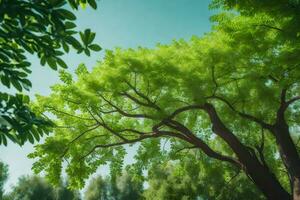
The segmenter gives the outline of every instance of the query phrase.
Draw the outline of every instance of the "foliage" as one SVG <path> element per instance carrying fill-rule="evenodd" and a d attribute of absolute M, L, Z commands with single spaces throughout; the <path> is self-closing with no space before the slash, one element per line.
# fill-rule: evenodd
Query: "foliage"
<path fill-rule="evenodd" d="M 14 88 L 17 92 L 28 91 L 32 85 L 28 77 L 31 72 L 30 67 L 31 63 L 28 60 L 28 54 L 33 54 L 38 57 L 42 66 L 47 65 L 56 71 L 58 67 L 67 68 L 67 64 L 63 60 L 61 56 L 69 52 L 70 48 L 74 48 L 79 53 L 83 52 L 89 56 L 91 51 L 99 51 L 101 48 L 96 44 L 92 44 L 96 34 L 87 29 L 77 34 L 75 21 L 76 17 L 73 12 L 67 9 L 67 1 L 73 9 L 78 9 L 78 5 L 84 6 L 87 4 L 96 9 L 96 4 L 95 0 L 68 0 L 40 0 L 36 1 L 20 0 L 0 0 L 0 7 L 0 72 L 1 88 Z M 48 120 L 31 111 L 28 106 L 29 102 L 29 96 L 22 94 L 11 94 L 12 91 L 8 92 L 0 92 L 0 144 L 7 145 L 7 138 L 22 145 L 27 139 L 32 143 L 49 131 L 47 127 L 52 124 Z M 81 42 L 75 37 L 80 35 Z"/>
<path fill-rule="evenodd" d="M 44 180 L 39 177 L 33 176 L 35 177 L 28 177 L 25 176 L 20 178 L 18 184 L 14 187 L 12 192 L 9 196 L 10 199 L 19 200 L 41 199 L 42 200 L 50 200 L 54 199 L 54 194 L 51 186 Z"/>
<path fill-rule="evenodd" d="M 254 195 L 256 199 L 264 199 L 261 193 L 255 187 L 252 182 L 247 179 L 244 174 L 236 170 L 229 166 L 224 165 L 218 161 L 210 160 L 200 152 L 190 151 L 184 153 L 180 162 L 176 161 L 171 161 L 163 162 L 159 165 L 155 165 L 149 170 L 147 179 L 149 186 L 144 193 L 145 200 L 157 199 L 156 200 L 176 199 L 181 200 L 208 199 L 224 200 L 253 199 Z"/>
<path fill-rule="evenodd" d="M 56 188 L 54 188 L 44 179 L 40 177 L 36 176 L 24 176 L 19 178 L 17 185 L 13 187 L 12 192 L 5 197 L 5 199 L 10 200 L 80 200 L 80 195 L 78 191 L 72 191 L 67 188 L 68 187 L 66 183 L 61 182 L 60 186 Z"/>
<path fill-rule="evenodd" d="M 71 187 L 83 187 L 84 181 L 101 165 L 110 163 L 112 174 L 117 174 L 121 172 L 125 153 L 124 145 L 138 144 L 137 161 L 137 171 L 149 168 L 163 159 L 181 159 L 175 155 L 178 150 L 195 148 L 202 151 L 209 159 L 208 163 L 215 159 L 243 171 L 243 179 L 248 176 L 268 199 L 289 199 L 300 186 L 300 160 L 294 140 L 299 138 L 299 109 L 300 89 L 299 46 L 298 37 L 287 35 L 275 27 L 284 27 L 292 17 L 275 18 L 267 9 L 252 15 L 244 14 L 241 6 L 239 13 L 229 11 L 212 17 L 215 24 L 213 31 L 200 38 L 195 36 L 189 41 L 178 40 L 169 45 L 159 45 L 153 49 L 144 48 L 108 51 L 103 61 L 89 73 L 83 65 L 76 70 L 77 77 L 65 79 L 64 83 L 53 86 L 51 95 L 47 97 L 38 96 L 34 109 L 42 113 L 52 113 L 59 128 L 54 129 L 54 135 L 46 139 L 45 143 L 36 146 L 36 151 L 29 156 L 38 159 L 33 168 L 37 172 L 46 171 L 48 179 L 56 183 L 61 172 L 61 163 L 65 158 L 69 162 L 66 171 L 70 178 Z M 162 144 L 166 140 L 170 150 L 165 150 Z M 252 194 L 257 192 L 246 187 L 245 190 Z M 208 165 L 209 169 L 213 170 L 212 165 Z"/>
<path fill-rule="evenodd" d="M 61 183 L 58 187 L 54 188 L 53 187 L 54 192 L 55 200 L 81 200 L 79 191 L 74 190 L 70 190 L 67 181 L 61 181 Z"/>
<path fill-rule="evenodd" d="M 107 177 L 104 179 L 100 176 L 97 177 L 92 179 L 89 184 L 88 188 L 85 193 L 84 198 L 86 200 L 100 200 L 98 199 L 107 200 L 128 200 L 130 199 L 135 200 L 142 199 L 143 184 L 140 182 L 134 179 L 133 176 L 125 172 L 115 180 L 111 177 Z"/>
<path fill-rule="evenodd" d="M 92 179 L 89 184 L 87 189 L 84 195 L 84 199 L 87 200 L 96 200 L 101 199 L 106 200 L 110 199 L 110 191 L 109 184 L 107 184 L 111 181 L 107 178 L 108 179 L 104 179 L 100 176 L 97 177 Z"/>
<path fill-rule="evenodd" d="M 8 177 L 8 166 L 2 162 L 0 162 L 0 199 L 4 198 L 3 197 L 4 191 L 4 185 Z"/>

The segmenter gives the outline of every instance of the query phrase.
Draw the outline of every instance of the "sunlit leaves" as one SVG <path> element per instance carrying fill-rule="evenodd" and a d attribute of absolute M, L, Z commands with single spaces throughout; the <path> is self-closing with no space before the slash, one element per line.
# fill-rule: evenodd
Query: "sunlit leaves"
<path fill-rule="evenodd" d="M 84 0 L 69 0 L 71 1 L 61 0 L 44 0 L 37 2 L 25 1 L 21 0 L 15 1 L 4 0 L 0 2 L 0 17 L 1 21 L 0 32 L 0 80 L 2 85 L 8 88 L 15 88 L 18 92 L 29 91 L 32 85 L 28 77 L 31 72 L 30 67 L 31 63 L 28 62 L 26 55 L 28 53 L 36 55 L 40 60 L 41 65 L 48 65 L 51 69 L 56 70 L 60 68 L 67 68 L 67 65 L 61 57 L 71 49 L 75 49 L 79 53 L 85 52 L 88 56 L 93 51 L 98 51 L 102 48 L 96 44 L 92 44 L 96 34 L 87 29 L 83 34 L 83 41 L 77 39 L 77 33 L 75 21 L 76 17 L 72 10 L 68 9 L 66 5 L 68 1 L 72 9 L 77 9 L 78 5 L 83 6 L 87 4 L 91 5 L 91 7 L 96 8 L 96 4 L 95 0 L 88 1 Z M 34 140 L 39 140 L 40 134 L 36 134 L 35 127 L 43 126 L 39 120 L 35 121 L 36 116 L 24 117 L 25 113 L 35 114 L 28 108 L 28 102 L 23 105 L 18 105 L 15 100 L 10 101 L 0 97 L 1 108 L 0 115 L 6 122 L 1 121 L 1 131 L 6 135 L 0 135 L 0 143 L 6 144 L 8 138 L 15 142 L 15 137 L 20 137 L 19 145 L 27 139 L 33 144 Z M 11 100 L 19 97 L 7 94 Z M 46 119 L 44 125 L 48 123 Z M 8 127 L 7 123 L 11 124 Z M 21 127 L 23 131 L 21 134 Z"/>
<path fill-rule="evenodd" d="M 54 129 L 54 135 L 43 144 L 37 146 L 31 157 L 38 159 L 34 167 L 38 171 L 44 170 L 54 181 L 58 179 L 57 174 L 61 173 L 61 165 L 64 159 L 68 160 L 67 172 L 71 179 L 71 187 L 82 187 L 86 178 L 96 170 L 99 165 L 110 164 L 112 175 L 116 176 L 122 169 L 125 153 L 124 148 L 125 144 L 138 146 L 135 166 L 137 171 L 162 163 L 163 159 L 173 159 L 180 162 L 184 159 L 184 150 L 194 147 L 185 138 L 187 133 L 177 129 L 170 118 L 183 125 L 199 139 L 224 155 L 235 157 L 233 151 L 224 140 L 213 132 L 211 120 L 203 109 L 186 110 L 177 115 L 171 115 L 182 107 L 196 105 L 201 107 L 208 103 L 214 106 L 221 119 L 240 142 L 254 148 L 262 144 L 261 128 L 258 124 L 241 117 L 241 113 L 247 113 L 270 124 L 274 123 L 280 100 L 280 93 L 283 87 L 289 86 L 289 98 L 299 95 L 299 87 L 300 73 L 297 67 L 299 46 L 282 37 L 280 31 L 259 26 L 263 23 L 277 25 L 285 24 L 285 19 L 275 19 L 264 13 L 260 13 L 254 16 L 242 16 L 235 13 L 224 13 L 212 18 L 216 23 L 213 31 L 201 37 L 194 37 L 189 41 L 179 40 L 167 45 L 159 45 L 155 48 L 117 49 L 106 52 L 105 58 L 91 72 L 82 64 L 75 71 L 76 77 L 62 71 L 60 76 L 63 83 L 52 86 L 52 94 L 47 97 L 39 97 L 36 106 L 40 112 L 53 115 L 58 126 Z M 79 33 L 82 44 L 70 35 L 64 42 L 79 51 L 90 55 L 90 50 L 101 50 L 94 42 L 95 34 L 88 29 Z M 282 166 L 274 141 L 266 138 L 265 157 L 276 169 Z M 228 180 L 233 171 L 229 169 L 222 175 L 217 166 L 210 167 L 211 160 L 206 160 L 207 166 L 201 168 L 207 174 L 214 174 Z M 294 119 L 300 110 L 296 107 L 287 111 L 286 120 Z M 216 190 L 209 190 L 207 196 L 216 196 Z M 210 181 L 207 176 L 205 181 L 220 185 L 222 181 Z M 287 177 L 282 175 L 280 180 L 286 183 Z M 207 159 L 203 153 L 199 159 Z M 249 188 L 249 193 L 254 193 L 253 188 Z M 166 135 L 159 135 L 162 129 Z"/>

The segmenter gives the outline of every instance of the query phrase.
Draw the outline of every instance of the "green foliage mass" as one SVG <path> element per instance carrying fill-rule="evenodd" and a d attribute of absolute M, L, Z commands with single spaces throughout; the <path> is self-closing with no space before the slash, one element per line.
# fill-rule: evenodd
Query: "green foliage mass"
<path fill-rule="evenodd" d="M 238 141 L 242 149 L 247 149 L 246 154 L 275 174 L 280 183 L 287 191 L 291 190 L 287 174 L 282 170 L 284 168 L 274 136 L 270 133 L 270 129 L 262 128 L 260 122 L 273 125 L 277 119 L 277 112 L 282 103 L 282 91 L 286 91 L 285 97 L 290 104 L 286 107 L 285 118 L 293 139 L 298 139 L 300 105 L 298 100 L 300 95 L 299 38 L 297 34 L 286 34 L 281 30 L 294 19 L 293 13 L 286 13 L 287 17 L 275 18 L 275 14 L 264 9 L 254 14 L 250 13 L 243 14 L 244 4 L 240 3 L 239 13 L 229 11 L 213 16 L 211 20 L 215 23 L 214 30 L 201 37 L 194 37 L 189 41 L 179 40 L 167 45 L 159 45 L 155 48 L 119 49 L 107 51 L 104 59 L 90 72 L 82 65 L 77 68 L 75 78 L 63 71 L 61 76 L 64 83 L 52 86 L 52 94 L 46 97 L 38 96 L 37 102 L 32 108 L 35 112 L 50 113 L 55 116 L 53 136 L 47 138 L 44 144 L 36 145 L 36 151 L 29 156 L 38 159 L 33 168 L 37 172 L 45 171 L 49 180 L 57 184 L 60 177 L 63 161 L 68 160 L 66 171 L 70 179 L 70 185 L 75 188 L 84 186 L 84 182 L 100 165 L 109 164 L 113 175 L 117 175 L 122 171 L 123 159 L 126 154 L 125 145 L 139 144 L 136 159 L 136 172 L 149 168 L 164 159 L 179 160 L 183 157 L 177 152 L 185 148 L 196 148 L 205 152 L 208 157 L 235 162 L 237 152 L 226 138 L 216 133 L 218 129 L 212 125 L 212 106 L 219 114 L 220 120 Z M 228 179 L 233 169 L 220 178 L 220 184 Z M 244 190 L 254 195 L 257 191 L 250 187 Z M 213 165 L 207 164 L 207 174 L 214 170 Z M 165 149 L 162 143 L 167 141 L 169 148 Z M 227 4 L 222 1 L 215 1 L 215 5 L 221 2 L 225 7 Z M 194 188 L 183 188 L 184 193 Z M 242 175 L 241 181 L 245 181 L 246 176 Z M 206 163 L 214 162 L 210 158 Z M 176 181 L 176 176 L 169 181 Z M 212 150 L 213 156 L 207 152 Z M 207 196 L 214 195 L 207 192 Z"/>
<path fill-rule="evenodd" d="M 237 200 L 241 199 L 246 200 L 255 198 L 256 199 L 265 199 L 258 189 L 257 190 L 252 182 L 240 171 L 236 170 L 229 166 L 223 165 L 221 162 L 209 159 L 197 151 L 191 151 L 183 153 L 182 158 L 179 163 L 178 161 L 165 162 L 152 166 L 148 173 L 147 179 L 149 186 L 144 192 L 143 197 L 148 200 L 154 199 L 159 200 L 165 200 L 169 199 L 180 200 L 210 199 L 221 200 Z"/>
<path fill-rule="evenodd" d="M 20 177 L 18 182 L 16 186 L 13 187 L 11 192 L 4 197 L 5 200 L 81 200 L 80 195 L 78 191 L 71 191 L 68 187 L 67 183 L 63 182 L 61 182 L 59 186 L 55 188 L 51 185 L 44 179 L 40 177 L 36 176 L 24 176 Z"/>
<path fill-rule="evenodd" d="M 32 85 L 28 77 L 31 72 L 31 63 L 27 60 L 28 54 L 33 54 L 38 57 L 42 66 L 47 65 L 54 70 L 60 68 L 67 68 L 67 64 L 63 60 L 61 56 L 69 52 L 70 48 L 74 49 L 79 53 L 83 52 L 89 56 L 91 51 L 98 51 L 101 49 L 98 45 L 93 43 L 96 34 L 89 29 L 78 33 L 75 22 L 76 17 L 72 11 L 66 8 L 78 9 L 79 5 L 84 6 L 88 4 L 92 7 L 96 9 L 96 4 L 95 0 L 41 0 L 37 1 L 19 0 L 1 0 L 0 3 L 0 70 L 0 87 L 11 89 L 11 92 L 0 92 L 0 144 L 7 145 L 7 138 L 21 145 L 28 140 L 32 143 L 40 138 L 45 133 L 49 132 L 48 128 L 51 124 L 48 120 L 31 111 L 29 107 L 29 96 L 22 94 L 15 94 L 25 90 L 29 91 Z M 80 35 L 81 41 L 76 38 L 76 35 Z M 12 87 L 18 92 L 13 92 Z M 65 5 L 69 2 L 69 6 Z"/>
<path fill-rule="evenodd" d="M 105 200 L 137 200 L 142 199 L 143 184 L 142 182 L 135 179 L 133 175 L 126 172 L 123 172 L 121 176 L 120 176 L 115 179 L 113 177 L 109 177 L 103 178 L 100 176 L 97 177 L 92 179 L 89 183 L 88 187 L 84 195 L 84 199 L 87 200 L 100 200 L 98 199 Z"/>
<path fill-rule="evenodd" d="M 280 64 L 274 66 L 275 70 L 271 70 L 263 63 L 254 63 L 249 54 L 241 56 L 235 48 L 231 48 L 227 43 L 229 36 L 220 32 L 215 32 L 202 38 L 194 37 L 190 42 L 176 41 L 171 45 L 159 46 L 155 49 L 122 50 L 118 49 L 114 52 L 108 52 L 103 62 L 91 72 L 78 73 L 78 81 L 74 81 L 52 87 L 53 93 L 48 97 L 37 96 L 39 104 L 34 108 L 40 112 L 49 112 L 55 115 L 58 128 L 54 130 L 55 136 L 47 138 L 45 144 L 36 146 L 36 152 L 30 156 L 40 158 L 33 168 L 38 171 L 45 169 L 49 174 L 50 178 L 58 178 L 61 168 L 62 156 L 70 161 L 66 172 L 73 178 L 72 184 L 82 186 L 82 181 L 95 171 L 99 165 L 112 161 L 116 169 L 122 162 L 125 152 L 122 146 L 103 148 L 95 148 L 96 145 L 105 145 L 119 143 L 123 139 L 117 134 L 122 132 L 128 140 L 134 140 L 140 137 L 137 131 L 141 132 L 145 135 L 150 135 L 154 126 L 177 109 L 186 105 L 211 101 L 209 97 L 215 94 L 235 103 L 235 108 L 247 110 L 256 116 L 267 121 L 273 121 L 275 110 L 278 106 L 279 92 L 281 85 L 299 81 L 299 72 L 295 67 L 291 78 L 284 75 L 286 71 Z M 213 101 L 222 113 L 222 117 L 238 135 L 241 140 L 251 145 L 258 144 L 261 139 L 260 128 L 254 124 L 240 118 L 225 105 L 217 101 Z M 194 111 L 182 114 L 177 117 L 200 137 L 209 141 L 211 133 L 209 120 L 203 112 Z M 160 153 L 154 149 L 152 154 L 152 148 L 159 148 L 160 142 L 142 141 L 141 148 L 145 148 L 144 156 L 151 157 Z M 137 96 L 133 88 L 146 95 L 149 101 Z M 298 120 L 292 109 L 290 115 L 292 121 Z M 269 75 L 280 78 L 280 82 L 273 82 Z M 212 77 L 213 70 L 218 83 L 217 88 Z M 177 145 L 180 141 L 172 139 L 172 145 Z M 160 109 L 153 108 L 150 102 L 154 102 Z M 226 146 L 228 155 L 232 153 Z M 220 140 L 220 149 L 224 145 Z M 299 91 L 296 86 L 292 91 Z M 104 123 L 105 127 L 100 126 L 99 123 Z M 253 130 L 257 134 L 250 134 Z M 274 149 L 269 152 L 275 154 Z M 147 115 L 141 120 L 142 115 Z M 133 94 L 136 99 L 132 100 Z"/>

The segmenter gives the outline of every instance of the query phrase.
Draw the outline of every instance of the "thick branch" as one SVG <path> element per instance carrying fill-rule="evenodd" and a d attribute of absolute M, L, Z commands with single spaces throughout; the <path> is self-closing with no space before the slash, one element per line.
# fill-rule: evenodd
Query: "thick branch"
<path fill-rule="evenodd" d="M 192 144 L 193 144 L 199 148 L 208 156 L 215 159 L 228 162 L 238 167 L 241 167 L 240 163 L 235 159 L 231 157 L 223 155 L 215 151 L 211 148 L 201 139 L 196 136 L 186 127 L 182 124 L 178 122 L 173 120 L 170 120 L 165 124 L 172 128 L 184 134 L 185 136 L 184 140 Z"/>
<path fill-rule="evenodd" d="M 269 129 L 273 128 L 271 127 L 273 126 L 256 117 L 246 113 L 241 112 L 235 109 L 234 107 L 229 101 L 222 97 L 218 96 L 214 96 L 216 95 L 208 97 L 210 99 L 216 99 L 221 101 L 227 105 L 231 110 L 235 112 L 242 117 L 251 121 L 255 122 L 264 128 Z"/>

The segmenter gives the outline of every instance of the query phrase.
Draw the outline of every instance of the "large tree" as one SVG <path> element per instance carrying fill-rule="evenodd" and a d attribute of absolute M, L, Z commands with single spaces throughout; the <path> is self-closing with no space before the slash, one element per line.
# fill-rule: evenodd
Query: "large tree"
<path fill-rule="evenodd" d="M 90 55 L 90 50 L 97 51 L 101 49 L 97 44 L 92 44 L 96 34 L 89 29 L 78 34 L 75 23 L 76 17 L 71 9 L 78 9 L 79 5 L 84 6 L 88 4 L 96 9 L 96 0 L 12 0 L 0 0 L 0 88 L 2 88 L 0 94 L 0 144 L 6 145 L 8 139 L 21 145 L 28 140 L 32 143 L 40 138 L 44 133 L 48 133 L 47 127 L 51 125 L 49 121 L 38 114 L 31 111 L 29 107 L 29 97 L 19 92 L 30 89 L 32 85 L 28 77 L 31 72 L 30 68 L 31 64 L 28 60 L 28 55 L 33 54 L 38 57 L 42 66 L 47 65 L 56 71 L 58 67 L 67 68 L 67 64 L 63 60 L 61 56 L 68 52 L 72 47 L 79 53 L 83 52 L 87 55 Z M 5 92 L 3 88 L 9 89 L 9 92 Z M 80 34 L 81 40 L 77 40 Z"/>
<path fill-rule="evenodd" d="M 287 8 L 290 12 L 285 12 L 279 7 L 287 2 L 263 3 L 262 9 L 255 9 L 257 1 L 252 0 L 245 4 L 241 1 L 215 1 L 213 6 L 222 6 L 226 9 L 237 8 L 235 12 L 227 11 L 213 17 L 215 24 L 213 31 L 200 38 L 194 37 L 188 42 L 181 40 L 168 45 L 159 45 L 154 49 L 143 48 L 123 50 L 108 51 L 103 61 L 89 73 L 83 65 L 78 68 L 76 81 L 65 72 L 63 78 L 64 84 L 53 86 L 53 93 L 47 97 L 38 97 L 38 104 L 33 108 L 40 112 L 55 114 L 57 127 L 53 130 L 54 136 L 47 138 L 44 144 L 37 146 L 31 157 L 39 158 L 34 167 L 36 171 L 45 170 L 52 181 L 58 180 L 63 160 L 68 160 L 67 172 L 71 179 L 71 185 L 78 187 L 83 186 L 83 180 L 96 170 L 100 164 L 110 163 L 113 173 L 121 170 L 125 153 L 124 145 L 140 143 L 137 158 L 147 168 L 149 162 L 154 162 L 161 157 L 160 140 L 168 139 L 171 149 L 194 148 L 206 154 L 209 158 L 221 161 L 243 171 L 268 199 L 300 199 L 300 160 L 295 140 L 299 138 L 299 101 L 300 97 L 299 42 L 299 30 L 292 25 L 297 24 L 299 3 L 292 0 Z"/>

